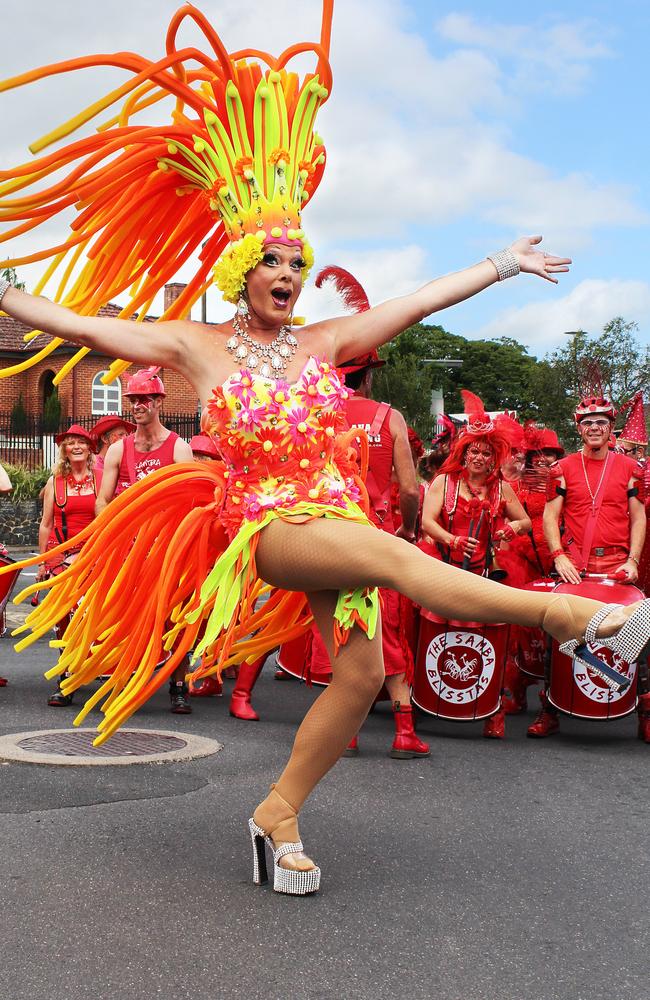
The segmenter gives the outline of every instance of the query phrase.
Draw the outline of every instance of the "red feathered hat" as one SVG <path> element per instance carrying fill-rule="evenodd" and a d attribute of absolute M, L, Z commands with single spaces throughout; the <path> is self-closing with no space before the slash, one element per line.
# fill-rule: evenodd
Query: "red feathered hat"
<path fill-rule="evenodd" d="M 616 415 L 616 411 L 612 402 L 603 396 L 585 396 L 580 401 L 575 412 L 575 420 L 577 424 L 584 418 L 589 416 L 602 414 L 607 417 L 613 422 Z"/>
<path fill-rule="evenodd" d="M 549 428 L 541 427 L 537 426 L 532 420 L 525 425 L 524 429 L 526 453 L 545 450 L 554 450 L 559 456 L 564 455 L 564 448 L 560 443 L 556 433 Z"/>
<path fill-rule="evenodd" d="M 624 427 L 618 434 L 618 439 L 627 441 L 636 445 L 647 446 L 648 440 L 644 409 L 643 395 L 640 390 L 632 398 L 632 399 L 622 406 L 619 413 L 629 409 L 629 413 Z"/>
<path fill-rule="evenodd" d="M 474 442 L 484 441 L 494 450 L 495 462 L 489 479 L 498 477 L 500 468 L 509 456 L 512 450 L 523 447 L 523 428 L 509 416 L 504 414 L 493 419 L 485 411 L 484 405 L 480 397 L 466 390 L 461 390 L 464 403 L 464 409 L 468 419 L 467 425 L 461 429 L 453 443 L 448 457 L 441 467 L 440 472 L 460 472 L 464 466 L 464 458 L 467 447 Z"/>

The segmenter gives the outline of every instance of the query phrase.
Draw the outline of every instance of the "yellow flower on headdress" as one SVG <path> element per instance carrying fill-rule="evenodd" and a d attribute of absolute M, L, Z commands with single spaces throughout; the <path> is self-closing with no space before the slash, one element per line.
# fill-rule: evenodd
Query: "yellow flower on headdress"
<path fill-rule="evenodd" d="M 328 58 L 333 0 L 323 0 L 321 42 L 294 44 L 276 59 L 253 48 L 230 55 L 203 14 L 187 3 L 170 20 L 164 57 L 155 62 L 130 52 L 86 57 L 48 66 L 0 83 L 1 91 L 66 71 L 107 64 L 131 71 L 132 78 L 32 145 L 34 154 L 66 137 L 117 103 L 120 111 L 92 134 L 16 168 L 0 172 L 0 223 L 6 223 L 0 244 L 75 205 L 78 213 L 67 239 L 59 245 L 4 262 L 6 267 L 50 259 L 46 272 L 34 291 L 40 295 L 61 271 L 50 297 L 82 315 L 93 315 L 118 296 L 129 295 L 120 316 L 144 318 L 157 294 L 196 253 L 200 261 L 183 292 L 160 319 L 182 318 L 210 286 L 215 265 L 230 243 L 233 249 L 214 274 L 228 301 L 233 301 L 247 271 L 258 262 L 264 239 L 300 246 L 307 262 L 314 260 L 302 228 L 301 210 L 320 184 L 326 153 L 315 128 L 316 114 L 332 88 Z M 137 115 L 171 96 L 176 101 L 170 122 L 161 127 L 133 123 Z M 185 18 L 194 20 L 208 42 L 206 54 L 194 47 L 176 49 L 176 35 Z M 302 79 L 286 68 L 292 58 L 309 51 L 317 56 L 316 70 Z M 22 371 L 47 356 L 63 342 L 56 337 L 33 357 L 0 373 L 6 376 Z M 87 351 L 84 347 L 57 373 L 57 383 Z M 104 381 L 110 381 L 128 366 L 116 361 Z"/>

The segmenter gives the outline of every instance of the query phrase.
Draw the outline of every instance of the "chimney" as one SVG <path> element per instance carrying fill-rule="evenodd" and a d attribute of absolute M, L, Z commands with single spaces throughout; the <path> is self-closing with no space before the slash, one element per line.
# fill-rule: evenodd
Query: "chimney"
<path fill-rule="evenodd" d="M 169 308 L 176 300 L 184 290 L 187 287 L 185 283 L 177 282 L 174 282 L 164 285 L 164 310 L 166 313 Z M 186 314 L 178 318 L 191 319 L 191 309 Z"/>

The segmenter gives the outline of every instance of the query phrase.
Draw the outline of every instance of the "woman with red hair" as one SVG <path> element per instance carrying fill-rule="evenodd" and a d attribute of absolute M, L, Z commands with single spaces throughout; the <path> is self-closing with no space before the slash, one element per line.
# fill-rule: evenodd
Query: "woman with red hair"
<path fill-rule="evenodd" d="M 422 527 L 426 539 L 423 547 L 434 557 L 478 575 L 488 575 L 493 562 L 493 543 L 511 539 L 530 530 L 531 522 L 510 485 L 503 480 L 501 469 L 521 432 L 517 422 L 506 416 L 489 418 L 479 397 L 464 390 L 463 395 L 468 423 L 452 444 L 449 456 L 428 489 L 423 506 Z M 502 739 L 505 735 L 505 712 L 501 709 L 484 723 L 484 737 Z"/>

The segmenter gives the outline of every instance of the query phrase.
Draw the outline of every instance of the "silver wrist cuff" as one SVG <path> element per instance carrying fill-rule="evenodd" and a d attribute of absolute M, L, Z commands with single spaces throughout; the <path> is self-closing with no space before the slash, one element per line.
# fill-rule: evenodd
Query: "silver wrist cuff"
<path fill-rule="evenodd" d="M 0 304 L 2 301 L 3 297 L 7 290 L 11 285 L 10 281 L 1 278 L 0 283 Z"/>
<path fill-rule="evenodd" d="M 496 268 L 498 276 L 498 280 L 502 281 L 508 278 L 516 276 L 520 273 L 520 266 L 517 256 L 509 249 L 504 249 L 493 254 L 488 255 L 487 259 L 491 261 Z"/>

